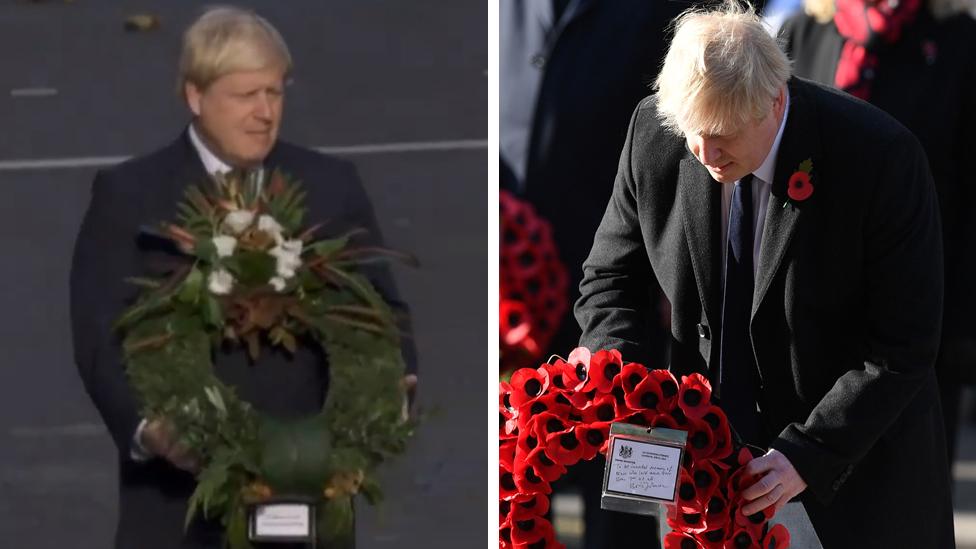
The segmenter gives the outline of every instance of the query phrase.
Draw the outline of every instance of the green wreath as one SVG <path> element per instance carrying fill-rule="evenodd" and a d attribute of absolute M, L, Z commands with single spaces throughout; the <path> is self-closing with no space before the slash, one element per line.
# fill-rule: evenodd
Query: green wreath
<path fill-rule="evenodd" d="M 276 170 L 263 191 L 247 189 L 242 177 L 219 177 L 211 189 L 192 184 L 179 207 L 179 224 L 164 224 L 160 235 L 178 246 L 189 258 L 187 265 L 163 279 L 129 279 L 144 288 L 139 299 L 115 324 L 122 334 L 126 369 L 131 384 L 142 400 L 144 418 L 166 418 L 203 465 L 187 511 L 186 526 L 200 513 L 225 525 L 227 545 L 235 549 L 249 547 L 247 507 L 277 495 L 300 496 L 317 500 L 315 521 L 318 541 L 331 547 L 350 546 L 353 539 L 353 497 L 360 492 L 371 504 L 381 499 L 380 489 L 371 471 L 384 459 L 403 452 L 415 424 L 404 415 L 404 369 L 394 315 L 366 278 L 354 270 L 357 265 L 395 255 L 385 250 L 350 247 L 349 240 L 358 230 L 332 239 L 311 241 L 318 226 L 302 230 L 304 194 L 298 184 Z M 245 344 L 252 359 L 257 360 L 263 345 L 278 345 L 294 353 L 300 337 L 320 343 L 330 359 L 330 387 L 320 414 L 297 421 L 278 421 L 258 413 L 213 374 L 212 351 L 227 339 Z"/>

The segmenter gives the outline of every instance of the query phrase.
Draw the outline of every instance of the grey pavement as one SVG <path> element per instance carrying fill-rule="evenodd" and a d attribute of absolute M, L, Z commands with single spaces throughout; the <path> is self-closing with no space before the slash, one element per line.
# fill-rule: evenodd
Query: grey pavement
<path fill-rule="evenodd" d="M 448 1 L 237 1 L 257 9 L 281 30 L 295 57 L 294 81 L 287 89 L 283 138 L 332 151 L 355 162 L 372 199 L 389 246 L 418 255 L 421 268 L 397 270 L 398 283 L 412 310 L 420 361 L 419 402 L 431 415 L 423 425 L 408 454 L 382 471 L 388 498 L 381 508 L 360 507 L 357 522 L 360 548 L 434 548 L 483 547 L 487 538 L 487 442 L 484 432 L 487 356 L 487 32 L 485 4 Z M 0 4 L 0 245 L 4 253 L 0 273 L 0 547 L 14 549 L 109 548 L 117 511 L 115 451 L 76 374 L 71 358 L 67 286 L 71 250 L 97 166 L 118 158 L 148 152 L 173 140 L 188 120 L 174 92 L 176 58 L 181 30 L 199 11 L 201 3 L 152 0 L 125 2 L 8 1 Z M 163 26 L 151 33 L 127 33 L 122 28 L 126 16 L 142 12 L 158 14 Z"/>

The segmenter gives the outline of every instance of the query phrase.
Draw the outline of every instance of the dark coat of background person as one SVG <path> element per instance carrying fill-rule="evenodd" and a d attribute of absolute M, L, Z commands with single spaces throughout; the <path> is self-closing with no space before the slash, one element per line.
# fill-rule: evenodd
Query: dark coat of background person
<path fill-rule="evenodd" d="M 76 363 L 87 390 L 119 449 L 120 473 L 120 498 L 116 548 L 125 549 L 221 548 L 222 527 L 214 522 L 196 521 L 185 537 L 183 525 L 187 500 L 195 486 L 195 478 L 157 458 L 141 464 L 130 459 L 131 440 L 141 417 L 138 399 L 127 383 L 122 362 L 120 343 L 111 326 L 136 295 L 138 288 L 123 281 L 127 277 L 166 273 L 185 260 L 139 234 L 141 227 L 176 219 L 176 206 L 189 184 L 210 184 L 202 163 L 185 132 L 175 142 L 160 151 L 99 172 L 93 184 L 91 200 L 76 243 L 71 273 L 71 315 Z M 277 350 L 264 353 L 258 363 L 251 364 L 243 348 L 230 346 L 216 352 L 215 373 L 260 411 L 283 419 L 318 414 L 329 383 L 326 356 L 308 341 L 293 357 Z M 306 222 L 327 221 L 320 234 L 339 234 L 355 227 L 369 231 L 362 243 L 378 245 L 381 241 L 371 205 L 351 164 L 279 141 L 264 162 L 265 169 L 279 169 L 302 181 L 306 194 Z M 392 277 L 386 268 L 374 268 L 364 272 L 394 308 L 405 314 L 403 329 L 409 331 L 405 306 L 399 302 Z M 404 355 L 409 372 L 416 372 L 416 358 L 410 338 L 404 338 Z"/>
<path fill-rule="evenodd" d="M 770 444 L 788 458 L 809 487 L 800 497 L 824 547 L 835 549 L 869 547 L 954 548 L 949 479 L 933 365 L 939 344 L 942 303 L 942 258 L 938 204 L 925 156 L 916 139 L 904 127 L 878 109 L 820 85 L 794 78 L 789 83 L 790 103 L 767 210 L 752 310 L 751 336 L 762 380 L 760 399 L 764 428 Z M 647 279 L 655 275 L 672 304 L 671 369 L 677 377 L 695 372 L 715 375 L 718 364 L 721 309 L 720 187 L 679 138 L 661 128 L 652 98 L 635 111 L 611 200 L 584 268 L 582 296 L 576 308 L 586 346 L 618 349 L 632 361 L 646 353 Z M 812 158 L 814 193 L 803 202 L 788 199 L 785 184 L 802 161 Z"/>
<path fill-rule="evenodd" d="M 976 382 L 976 321 L 972 313 L 976 306 L 976 217 L 972 214 L 976 197 L 971 158 L 976 146 L 976 37 L 976 22 L 966 13 L 935 20 L 924 5 L 914 25 L 907 28 L 898 42 L 878 53 L 880 64 L 876 70 L 869 101 L 894 117 L 916 135 L 926 152 L 939 199 L 942 218 L 945 268 L 945 301 L 942 345 L 936 365 L 945 420 L 949 460 L 953 459 L 962 384 Z M 794 61 L 794 74 L 828 85 L 833 85 L 843 40 L 833 22 L 821 24 L 811 17 L 801 14 L 786 21 L 780 32 L 788 54 Z"/>
<path fill-rule="evenodd" d="M 584 0 L 568 4 L 565 17 L 549 32 L 541 51 L 523 51 L 533 45 L 504 40 L 515 22 L 501 20 L 500 101 L 534 103 L 523 181 L 519 181 L 503 159 L 500 171 L 500 187 L 521 194 L 552 226 L 555 243 L 569 276 L 570 303 L 577 299 L 582 266 L 602 214 L 602 207 L 609 198 L 616 167 L 631 112 L 641 99 L 648 95 L 668 42 L 667 24 L 690 4 L 681 2 L 632 0 Z M 580 330 L 569 312 L 548 349 L 563 356 L 577 346 Z M 536 95 L 524 87 L 517 75 L 528 66 L 543 73 Z M 506 119 L 501 117 L 501 132 L 505 132 Z"/>

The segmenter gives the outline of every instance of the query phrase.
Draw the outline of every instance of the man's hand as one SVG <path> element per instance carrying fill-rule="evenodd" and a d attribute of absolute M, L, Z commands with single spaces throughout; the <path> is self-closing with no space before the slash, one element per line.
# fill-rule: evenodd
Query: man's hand
<path fill-rule="evenodd" d="M 415 395 L 418 378 L 415 374 L 408 374 L 401 380 L 401 387 L 404 391 L 404 395 L 402 411 L 402 418 L 404 422 L 414 417 L 412 406 L 415 400 Z"/>
<path fill-rule="evenodd" d="M 807 485 L 786 457 L 773 448 L 763 456 L 753 459 L 745 465 L 745 474 L 760 477 L 759 480 L 744 490 L 741 495 L 749 503 L 742 508 L 743 514 L 747 516 L 757 513 L 770 506 L 774 506 L 774 512 L 778 511 L 788 502 L 806 489 Z"/>
<path fill-rule="evenodd" d="M 145 450 L 168 461 L 175 467 L 194 474 L 200 470 L 200 463 L 196 456 L 192 454 L 186 446 L 178 442 L 178 437 L 171 423 L 163 419 L 153 419 L 148 422 L 142 432 L 140 442 Z"/>

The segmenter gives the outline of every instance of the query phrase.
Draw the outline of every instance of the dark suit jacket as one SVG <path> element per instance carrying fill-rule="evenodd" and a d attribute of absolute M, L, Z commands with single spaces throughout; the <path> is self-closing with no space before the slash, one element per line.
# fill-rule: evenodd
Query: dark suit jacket
<path fill-rule="evenodd" d="M 976 186 L 972 182 L 972 151 L 976 150 L 976 47 L 976 21 L 964 13 L 937 21 L 923 8 L 917 22 L 909 28 L 897 43 L 879 54 L 880 64 L 873 83 L 870 102 L 896 118 L 917 136 L 927 154 L 941 207 L 945 260 L 945 305 L 943 331 L 944 354 L 938 365 L 940 378 L 955 384 L 959 378 L 976 381 L 972 358 L 963 364 L 959 346 L 976 339 L 976 320 L 972 314 L 976 304 L 976 216 L 971 214 L 976 199 Z M 787 52 L 794 61 L 794 73 L 829 86 L 833 84 L 843 42 L 833 22 L 822 24 L 802 14 L 785 21 L 781 32 Z"/>
<path fill-rule="evenodd" d="M 125 277 L 165 273 L 181 260 L 156 244 L 139 238 L 139 227 L 176 219 L 176 205 L 188 185 L 205 181 L 208 176 L 185 131 L 174 143 L 161 150 L 98 173 L 93 184 L 91 200 L 76 243 L 71 273 L 71 311 L 75 360 L 85 386 L 119 449 L 120 468 L 120 500 L 116 547 L 120 549 L 158 549 L 220 547 L 221 531 L 219 525 L 198 520 L 184 539 L 183 524 L 187 499 L 196 484 L 194 478 L 157 459 L 141 464 L 130 459 L 132 437 L 141 418 L 139 400 L 127 383 L 121 359 L 120 340 L 110 327 L 137 294 L 138 288 L 124 282 Z M 238 394 L 261 411 L 279 417 L 295 417 L 319 412 L 328 383 L 327 360 L 322 352 L 307 344 L 293 357 L 279 351 L 265 352 L 258 364 L 251 365 L 243 349 L 224 348 L 217 353 L 215 368 L 220 379 L 237 388 Z M 356 226 L 370 231 L 363 243 L 379 243 L 381 238 L 371 206 L 352 164 L 278 141 L 263 165 L 268 169 L 279 168 L 304 182 L 308 223 L 328 221 L 320 234 L 338 234 Z M 388 269 L 375 267 L 366 273 L 395 309 L 405 312 Z M 409 338 L 404 338 L 404 354 L 409 372 L 416 369 L 415 353 Z"/>
<path fill-rule="evenodd" d="M 892 118 L 867 104 L 810 82 L 794 79 L 789 84 L 790 108 L 777 159 L 763 235 L 750 331 L 760 373 L 762 418 L 770 445 L 785 454 L 809 486 L 802 498 L 824 547 L 953 547 L 952 516 L 941 419 L 932 365 L 938 348 L 942 307 L 942 258 L 938 206 L 924 154 L 916 139 Z M 634 112 L 612 196 L 583 271 L 582 296 L 576 307 L 586 347 L 619 349 L 627 360 L 643 360 L 648 312 L 638 305 L 645 302 L 648 282 L 654 274 L 673 305 L 671 370 L 676 374 L 715 373 L 718 363 L 721 309 L 720 188 L 679 138 L 661 129 L 652 97 Z M 812 158 L 814 193 L 806 201 L 787 205 L 786 181 L 806 158 Z"/>

